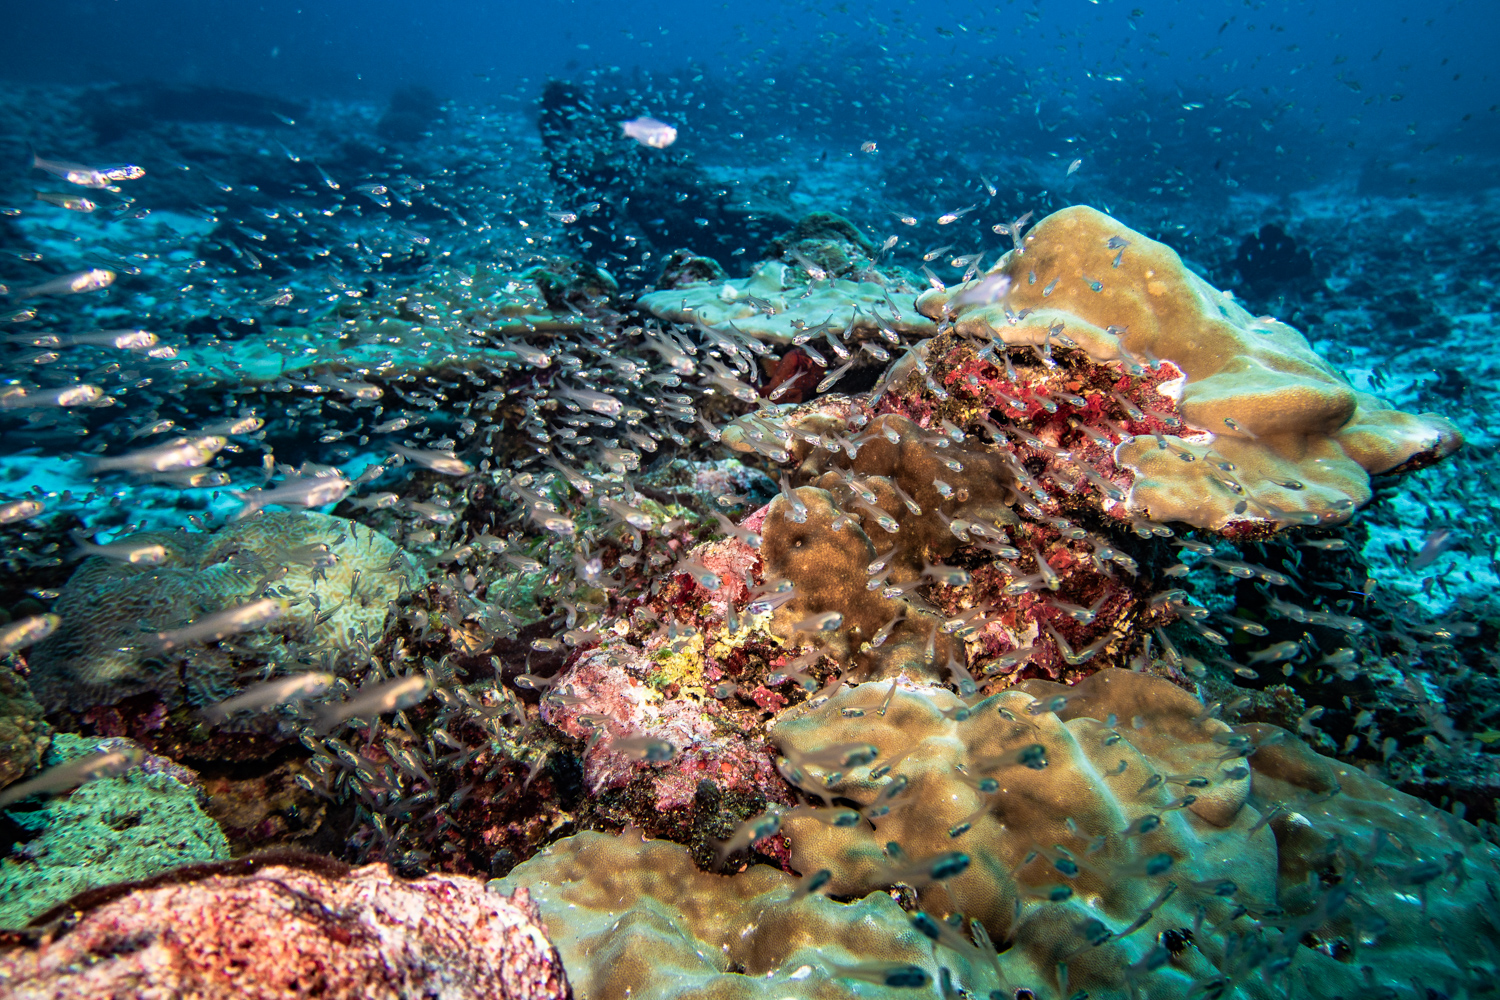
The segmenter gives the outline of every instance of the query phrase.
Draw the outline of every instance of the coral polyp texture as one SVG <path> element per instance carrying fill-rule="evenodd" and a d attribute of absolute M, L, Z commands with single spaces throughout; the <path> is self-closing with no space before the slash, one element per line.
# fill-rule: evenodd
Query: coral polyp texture
<path fill-rule="evenodd" d="M 584 833 L 556 843 L 494 885 L 501 891 L 530 886 L 571 974 L 589 997 L 748 997 L 885 995 L 946 980 L 976 996 L 1189 996 L 1363 996 L 1372 976 L 1414 979 L 1447 996 L 1461 996 L 1496 974 L 1497 951 L 1456 945 L 1493 937 L 1500 910 L 1500 854 L 1473 827 L 1313 751 L 1285 731 L 1265 725 L 1230 726 L 1168 679 L 1106 669 L 1072 687 L 1034 680 L 969 703 L 925 683 L 861 684 L 785 712 L 771 732 L 809 803 L 777 813 L 765 836 L 788 839 L 795 877 L 762 865 L 729 877 L 701 871 L 678 844 Z"/>
<path fill-rule="evenodd" d="M 31 684 L 43 704 L 78 711 L 149 690 L 168 702 L 201 705 L 233 694 L 238 668 L 225 647 L 166 648 L 156 637 L 202 617 L 256 600 L 272 584 L 299 599 L 265 629 L 238 636 L 246 659 L 285 657 L 292 643 L 335 649 L 351 649 L 355 636 L 380 636 L 389 603 L 424 578 L 421 569 L 387 537 L 344 519 L 314 512 L 267 512 L 208 533 L 140 532 L 120 540 L 134 549 L 158 545 L 165 556 L 155 565 L 89 557 L 66 584 L 56 606 L 64 624 L 33 651 Z"/>
<path fill-rule="evenodd" d="M 341 873 L 335 862 L 309 858 L 321 871 L 300 866 L 246 861 L 181 870 L 120 897 L 86 905 L 69 923 L 31 939 L 0 946 L 0 980 L 13 1000 L 61 1000 L 161 996 L 258 1000 L 310 996 L 341 1000 L 393 1000 L 417 996 L 448 1000 L 565 1000 L 572 995 L 560 963 L 524 890 L 508 898 L 486 890 L 477 879 L 439 875 L 403 881 L 382 864 Z"/>
<path fill-rule="evenodd" d="M 1114 460 L 1133 474 L 1127 508 L 1156 519 L 1219 529 L 1241 520 L 1289 524 L 1339 522 L 1370 499 L 1369 476 L 1420 468 L 1459 448 L 1463 438 L 1453 423 L 1433 414 L 1407 414 L 1356 388 L 1312 350 L 1304 335 L 1272 317 L 1256 317 L 1188 269 L 1174 251 L 1092 208 L 1075 205 L 1044 218 L 989 273 L 961 286 L 923 293 L 917 308 L 934 319 L 951 321 L 958 334 L 1022 346 L 1078 348 L 1091 360 L 1141 375 L 1165 369 L 1170 373 L 1155 389 L 1182 422 L 1167 432 L 1135 425 L 1115 449 Z"/>

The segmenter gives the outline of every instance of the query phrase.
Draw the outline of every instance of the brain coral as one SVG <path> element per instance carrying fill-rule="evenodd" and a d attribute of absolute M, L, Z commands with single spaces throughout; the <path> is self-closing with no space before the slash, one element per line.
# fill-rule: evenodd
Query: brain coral
<path fill-rule="evenodd" d="M 159 543 L 168 554 L 161 565 L 138 565 L 95 557 L 86 560 L 70 579 L 53 609 L 64 621 L 55 633 L 32 650 L 32 684 L 40 700 L 51 709 L 65 705 L 74 711 L 152 690 L 165 700 L 202 704 L 223 698 L 233 690 L 238 669 L 224 646 L 235 645 L 262 661 L 293 642 L 335 649 L 352 648 L 350 633 L 380 633 L 389 602 L 421 579 L 421 570 L 388 538 L 344 519 L 313 512 L 268 512 L 258 517 L 231 523 L 213 533 L 141 533 L 128 537 L 131 544 Z M 277 593 L 292 602 L 289 612 L 266 629 L 168 655 L 153 654 L 141 641 L 142 633 L 172 630 L 204 615 L 254 600 L 264 593 Z M 324 544 L 337 562 L 320 568 Z"/>
<path fill-rule="evenodd" d="M 1115 460 L 1136 474 L 1127 503 L 1132 512 L 1219 529 L 1238 519 L 1300 524 L 1342 520 L 1371 497 L 1368 476 L 1420 467 L 1453 452 L 1463 441 L 1456 427 L 1437 415 L 1408 415 L 1353 387 L 1292 328 L 1270 317 L 1255 317 L 1186 268 L 1175 252 L 1093 209 L 1078 205 L 1047 216 L 1026 237 L 1022 248 L 1008 253 L 989 273 L 966 285 L 923 293 L 917 307 L 933 319 L 950 319 L 959 334 L 1017 345 L 1078 347 L 1096 362 L 1117 364 L 1137 374 L 1166 365 L 1181 376 L 1164 382 L 1158 390 L 1173 400 L 1186 426 L 1162 438 L 1137 434 L 1117 446 Z"/>

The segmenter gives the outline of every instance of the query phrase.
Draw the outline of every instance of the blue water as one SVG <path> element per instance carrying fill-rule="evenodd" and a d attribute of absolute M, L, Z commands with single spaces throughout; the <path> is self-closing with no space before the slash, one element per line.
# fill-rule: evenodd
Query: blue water
<path fill-rule="evenodd" d="M 585 753 L 538 722 L 545 685 L 661 579 L 725 510 L 741 518 L 774 496 L 775 484 L 716 445 L 720 428 L 770 391 L 776 358 L 735 367 L 752 385 L 734 402 L 664 343 L 642 344 L 636 302 L 680 249 L 717 260 L 714 281 L 745 278 L 773 240 L 810 212 L 839 213 L 915 280 L 958 282 L 971 252 L 992 263 L 1011 245 L 995 225 L 1086 203 L 1180 252 L 1188 267 L 1245 304 L 1293 324 L 1357 388 L 1458 423 L 1469 443 L 1442 466 L 1376 482 L 1377 500 L 1338 534 L 1356 568 L 1282 538 L 1218 555 L 1327 570 L 1301 597 L 1371 617 L 1363 639 L 1285 629 L 1266 641 L 1307 641 L 1299 666 L 1352 642 L 1361 689 L 1325 687 L 1332 672 L 1237 673 L 1283 712 L 1253 718 L 1294 728 L 1321 701 L 1322 751 L 1480 826 L 1474 844 L 1495 839 L 1500 790 L 1496 625 L 1500 620 L 1500 493 L 1495 478 L 1500 292 L 1500 2 L 1052 0 L 803 3 L 55 0 L 0 10 L 0 393 L 20 385 L 35 398 L 80 384 L 102 387 L 113 407 L 0 404 L 0 505 L 34 500 L 41 512 L 0 521 L 0 626 L 65 605 L 79 538 L 105 544 L 134 532 L 238 531 L 248 491 L 336 483 L 349 489 L 311 507 L 381 532 L 436 584 L 418 596 L 395 582 L 335 652 L 289 641 L 247 651 L 211 632 L 183 676 L 100 687 L 36 678 L 48 722 L 60 732 L 131 737 L 232 786 L 297 760 L 305 814 L 327 802 L 335 819 L 300 841 L 296 818 L 228 832 L 234 853 L 284 845 L 422 871 L 502 876 L 558 831 L 619 825 L 580 800 Z M 380 724 L 438 775 L 367 781 L 309 734 L 316 719 L 358 743 L 336 701 L 415 666 L 495 695 L 480 710 L 455 695 L 405 704 L 422 735 Z M 188 714 L 265 678 L 321 666 L 340 676 L 324 713 L 288 699 L 208 745 Z M 138 608 L 107 592 L 95 602 L 124 633 L 89 639 L 110 663 L 142 635 L 190 627 L 218 607 Z M 250 415 L 266 423 L 178 472 L 201 480 L 147 476 L 148 449 Z M 497 321 L 500 300 L 540 288 L 513 276 L 538 264 L 566 277 L 544 309 L 562 335 Z M 373 808 L 414 794 L 460 804 L 475 788 L 506 822 L 468 812 L 449 831 Z M 97 167 L 135 163 L 145 176 L 89 188 L 35 167 L 33 157 Z M 512 740 L 509 772 L 428 738 L 449 717 L 468 748 Z M 168 352 L 151 357 L 75 339 L 134 327 L 155 331 Z M 66 296 L 27 290 L 96 267 L 114 275 L 111 287 Z M 280 568 L 317 560 L 307 547 L 247 557 L 271 594 Z M 644 116 L 677 130 L 662 149 L 629 141 L 620 123 Z M 0 860 L 36 834 L 32 826 L 0 818 Z M 1231 612 L 1238 583 L 1217 578 L 1193 597 Z M 846 391 L 871 390 L 882 367 L 866 363 Z M 580 817 L 529 822 L 564 799 Z M 638 435 L 628 440 L 612 419 L 623 400 Z M 746 799 L 718 837 L 765 804 Z M 468 616 L 464 643 L 443 631 Z M 450 342 L 476 353 L 451 366 Z M 600 489 L 578 492 L 575 465 Z M 654 524 L 639 534 L 619 508 Z"/>

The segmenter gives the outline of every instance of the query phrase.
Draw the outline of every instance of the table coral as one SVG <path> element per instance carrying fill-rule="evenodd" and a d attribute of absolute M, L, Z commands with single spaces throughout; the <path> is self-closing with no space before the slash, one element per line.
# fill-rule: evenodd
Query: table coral
<path fill-rule="evenodd" d="M 418 996 L 447 1000 L 563 1000 L 572 996 L 559 960 L 524 889 L 508 898 L 485 890 L 479 880 L 435 874 L 411 881 L 396 878 L 385 865 L 370 865 L 341 875 L 321 873 L 342 867 L 320 858 L 316 870 L 285 864 L 259 865 L 253 859 L 219 866 L 198 866 L 84 910 L 74 921 L 38 941 L 0 946 L 0 981 L 14 1000 L 82 1000 L 110 996 L 187 996 L 212 1000 L 256 1000 L 313 995 L 333 1000 L 390 1000 Z"/>
<path fill-rule="evenodd" d="M 32 835 L 0 863 L 0 927 L 16 927 L 84 890 L 145 878 L 181 865 L 229 858 L 229 844 L 217 824 L 203 813 L 193 774 L 162 757 L 148 754 L 142 766 L 120 776 L 96 780 L 64 795 L 47 800 L 37 810 L 13 805 L 7 816 Z M 101 750 L 115 749 L 128 741 L 88 739 L 71 734 L 55 735 L 45 761 L 49 767 Z"/>
<path fill-rule="evenodd" d="M 911 276 L 896 268 L 876 268 L 873 246 L 850 222 L 830 213 L 814 213 L 771 243 L 767 259 L 756 264 L 749 277 L 742 279 L 683 280 L 697 275 L 677 275 L 670 287 L 640 296 L 637 304 L 659 318 L 690 325 L 729 326 L 767 342 L 787 345 L 809 329 L 829 324 L 836 335 L 856 341 L 874 337 L 896 343 L 900 334 L 931 335 L 936 325 L 909 306 L 918 286 Z"/>
<path fill-rule="evenodd" d="M 1158 519 L 1220 529 L 1239 519 L 1302 524 L 1342 520 L 1371 497 L 1368 476 L 1422 467 L 1454 451 L 1463 441 L 1457 428 L 1439 416 L 1406 414 L 1351 386 L 1295 329 L 1270 317 L 1255 317 L 1186 268 L 1175 252 L 1089 207 L 1075 206 L 1046 217 L 987 274 L 966 285 L 924 293 L 917 306 L 925 315 L 950 322 L 961 335 L 1042 349 L 1075 346 L 1094 361 L 1140 375 L 1163 368 L 1174 376 L 1157 389 L 1175 405 L 1186 426 L 1161 439 L 1138 430 L 1115 449 L 1115 460 L 1135 474 L 1128 509 Z"/>
<path fill-rule="evenodd" d="M 232 694 L 237 677 L 234 659 L 221 647 L 192 649 L 166 656 L 154 655 L 140 641 L 143 622 L 154 632 L 176 628 L 193 618 L 257 599 L 269 587 L 301 599 L 267 629 L 234 640 L 252 660 L 273 657 L 289 643 L 344 650 L 353 647 L 352 635 L 380 635 L 389 603 L 424 577 L 421 569 L 387 537 L 343 519 L 313 512 L 273 512 L 227 525 L 212 533 L 138 533 L 127 538 L 131 544 L 161 544 L 167 560 L 153 567 L 91 557 L 74 573 L 55 605 L 63 625 L 32 651 L 32 684 L 43 704 L 78 711 L 148 690 L 171 702 L 207 703 Z M 327 545 L 336 562 L 319 568 L 319 545 Z"/>

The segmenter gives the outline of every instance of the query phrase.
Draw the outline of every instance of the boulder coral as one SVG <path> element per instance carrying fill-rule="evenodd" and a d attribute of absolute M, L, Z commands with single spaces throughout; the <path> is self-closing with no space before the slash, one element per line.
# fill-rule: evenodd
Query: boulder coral
<path fill-rule="evenodd" d="M 1354 388 L 1334 367 L 1317 355 L 1301 332 L 1271 317 L 1256 317 L 1188 269 L 1174 251 L 1092 208 L 1077 205 L 1044 218 L 986 274 L 962 285 L 923 293 L 917 309 L 965 336 L 1016 346 L 1076 348 L 1091 360 L 1138 376 L 1164 369 L 1172 375 L 1157 389 L 1179 412 L 1183 426 L 1162 437 L 1136 432 L 1120 443 L 1113 458 L 1134 474 L 1127 509 L 1157 519 L 1221 529 L 1236 521 L 1306 524 L 1343 520 L 1371 498 L 1368 476 L 1421 468 L 1459 448 L 1463 437 L 1453 423 L 1432 414 L 1410 415 Z"/>
<path fill-rule="evenodd" d="M 267 593 L 295 598 L 284 615 L 263 631 L 246 633 L 234 641 L 247 659 L 263 663 L 288 650 L 286 643 L 309 644 L 320 650 L 353 649 L 356 637 L 380 635 L 390 602 L 422 580 L 422 570 L 387 537 L 344 519 L 313 512 L 269 512 L 205 533 L 141 532 L 122 540 L 133 546 L 161 545 L 166 559 L 154 566 L 91 557 L 70 578 L 53 609 L 63 620 L 57 631 L 31 651 L 31 683 L 43 705 L 81 710 L 149 690 L 168 702 L 202 705 L 232 695 L 238 678 L 235 659 L 222 644 L 157 653 L 143 630 L 143 622 L 154 633 L 178 628 L 198 617 L 252 601 Z"/>
<path fill-rule="evenodd" d="M 1500 887 L 1500 854 L 1473 827 L 1325 757 L 1275 727 L 1226 725 L 1192 695 L 1160 676 L 1107 669 L 1072 687 L 1034 680 L 978 700 L 919 683 L 859 684 L 787 711 L 772 730 L 810 803 L 778 814 L 799 878 L 759 865 L 732 877 L 701 872 L 678 844 L 588 833 L 561 840 L 493 886 L 503 891 L 531 887 L 573 978 L 592 997 L 843 997 L 856 979 L 860 996 L 907 995 L 903 986 L 947 981 L 978 996 L 1195 996 L 1362 996 L 1372 977 L 1415 979 L 1451 997 L 1494 977 L 1496 950 L 1458 951 L 1451 943 L 1493 940 Z"/>

